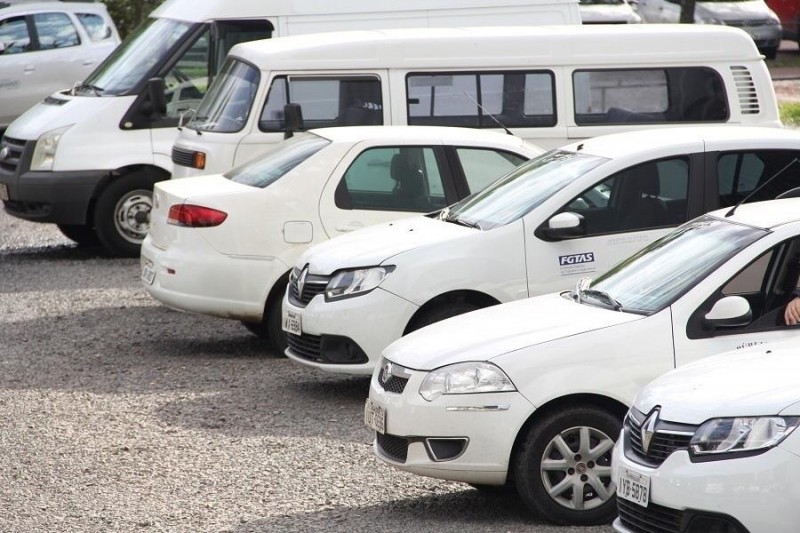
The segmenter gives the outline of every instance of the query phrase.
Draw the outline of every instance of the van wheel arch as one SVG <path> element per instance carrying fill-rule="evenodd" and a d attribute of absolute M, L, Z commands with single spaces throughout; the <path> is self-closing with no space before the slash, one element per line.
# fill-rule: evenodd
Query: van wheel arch
<path fill-rule="evenodd" d="M 406 335 L 425 326 L 444 319 L 471 311 L 499 304 L 497 299 L 482 292 L 466 290 L 453 291 L 436 296 L 421 306 L 414 314 L 406 326 L 402 335 Z"/>

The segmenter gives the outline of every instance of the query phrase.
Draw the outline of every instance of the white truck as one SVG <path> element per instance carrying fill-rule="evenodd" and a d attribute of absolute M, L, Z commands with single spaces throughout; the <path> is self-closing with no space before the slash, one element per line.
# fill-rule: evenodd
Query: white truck
<path fill-rule="evenodd" d="M 65 235 L 79 243 L 89 244 L 98 241 L 113 255 L 136 256 L 148 230 L 154 182 L 170 178 L 172 170 L 171 152 L 180 116 L 197 105 L 233 44 L 262 38 L 340 30 L 372 28 L 528 24 L 581 24 L 577 0 L 504 0 L 490 3 L 485 0 L 408 0 L 390 5 L 363 0 L 341 0 L 333 4 L 315 0 L 168 0 L 151 14 L 149 20 L 79 86 L 52 94 L 10 125 L 0 145 L 0 198 L 9 214 L 27 220 L 57 224 Z"/>

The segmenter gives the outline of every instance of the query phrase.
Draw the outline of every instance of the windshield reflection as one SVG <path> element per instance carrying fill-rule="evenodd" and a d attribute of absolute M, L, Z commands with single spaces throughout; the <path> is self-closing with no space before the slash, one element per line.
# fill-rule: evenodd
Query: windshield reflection
<path fill-rule="evenodd" d="M 212 83 L 207 94 L 202 100 L 194 117 L 186 126 L 196 130 L 228 133 L 239 132 L 246 124 L 259 83 L 260 75 L 259 71 L 250 65 L 234 59 L 228 59 L 225 64 L 221 73 Z"/>
<path fill-rule="evenodd" d="M 235 182 L 256 187 L 263 188 L 274 182 L 328 145 L 330 141 L 314 134 L 309 133 L 295 134 L 295 136 L 274 146 L 266 153 L 252 160 L 225 173 L 225 177 Z"/>

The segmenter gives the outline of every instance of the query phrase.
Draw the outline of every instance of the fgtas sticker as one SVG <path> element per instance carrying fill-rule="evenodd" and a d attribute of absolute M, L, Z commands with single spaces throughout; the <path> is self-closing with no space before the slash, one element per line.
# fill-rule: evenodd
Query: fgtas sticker
<path fill-rule="evenodd" d="M 585 253 L 581 253 L 561 256 L 558 259 L 560 268 L 562 275 L 569 275 L 593 272 L 596 270 L 594 252 L 589 252 Z"/>

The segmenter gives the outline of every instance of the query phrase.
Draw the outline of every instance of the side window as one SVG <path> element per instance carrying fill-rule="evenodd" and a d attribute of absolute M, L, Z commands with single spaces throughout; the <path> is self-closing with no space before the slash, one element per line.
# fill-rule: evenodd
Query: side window
<path fill-rule="evenodd" d="M 38 13 L 33 15 L 33 20 L 38 36 L 39 49 L 44 50 L 51 49 L 72 47 L 80 45 L 80 40 L 76 29 L 68 16 L 63 13 Z"/>
<path fill-rule="evenodd" d="M 112 37 L 113 33 L 111 28 L 103 17 L 97 14 L 91 13 L 77 13 L 76 15 L 79 21 L 86 31 L 92 41 L 96 42 L 106 40 Z"/>
<path fill-rule="evenodd" d="M 16 54 L 26 52 L 31 50 L 31 41 L 26 19 L 24 16 L 8 18 L 0 21 L 0 42 L 6 47 L 2 55 Z"/>
<path fill-rule="evenodd" d="M 205 30 L 200 36 L 169 71 L 164 77 L 166 86 L 167 116 L 175 119 L 188 110 L 196 108 L 208 88 L 209 76 L 209 48 L 210 34 L 209 30 Z"/>
<path fill-rule="evenodd" d="M 337 191 L 337 207 L 349 209 L 363 209 L 429 212 L 446 206 L 444 189 L 433 149 L 428 147 L 407 147 L 385 147 L 368 149 L 358 155 L 345 173 Z"/>
<path fill-rule="evenodd" d="M 272 81 L 259 123 L 261 131 L 284 131 L 283 110 L 287 103 L 300 104 L 306 129 L 325 127 L 357 125 L 383 125 L 383 106 L 380 79 L 376 76 L 310 77 L 293 77 L 279 76 Z"/>
<path fill-rule="evenodd" d="M 527 160 L 516 154 L 497 150 L 461 147 L 457 147 L 456 151 L 468 185 L 470 193 L 478 192 L 503 175 L 507 173 Z"/>
<path fill-rule="evenodd" d="M 570 211 L 583 215 L 588 236 L 624 231 L 633 231 L 677 225 L 687 220 L 688 189 L 689 179 L 689 163 L 687 159 L 679 158 L 669 160 L 653 161 L 635 166 L 618 173 L 588 189 L 565 206 L 561 211 Z"/>
<path fill-rule="evenodd" d="M 636 123 L 706 122 L 718 122 L 727 120 L 729 116 L 724 84 L 718 73 L 712 69 L 704 67 L 678 67 L 666 69 L 611 70 L 578 70 L 573 73 L 573 88 L 575 123 L 579 125 Z"/>
<path fill-rule="evenodd" d="M 553 73 L 549 72 L 520 72 L 460 73 L 412 73 L 407 76 L 406 89 L 408 98 L 407 121 L 409 125 L 435 125 L 485 128 L 512 127 L 543 127 L 552 126 L 556 123 Z"/>
<path fill-rule="evenodd" d="M 717 159 L 717 186 L 719 197 L 719 207 L 726 207 L 734 205 L 767 181 L 774 177 L 766 186 L 755 194 L 748 202 L 773 199 L 779 194 L 800 186 L 800 160 L 793 162 L 796 158 L 800 158 L 800 151 L 777 150 L 720 153 Z"/>
<path fill-rule="evenodd" d="M 272 36 L 273 28 L 270 22 L 266 20 L 230 20 L 216 22 L 217 33 L 215 66 L 216 64 L 218 70 L 224 63 L 225 58 L 232 47 L 237 44 L 250 41 L 269 38 Z"/>

